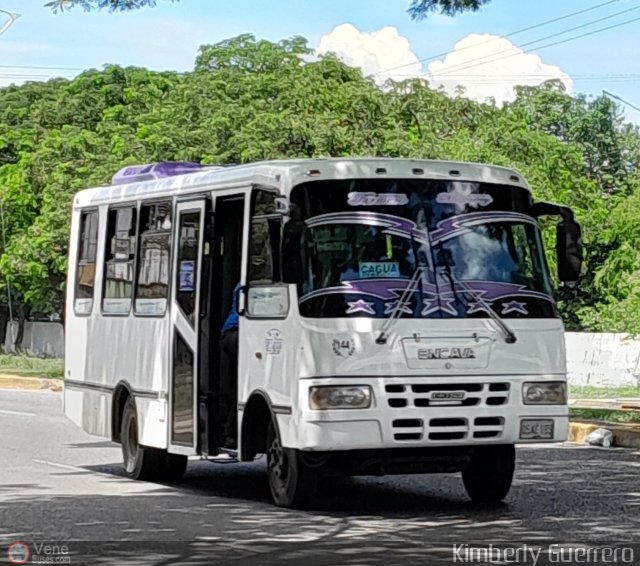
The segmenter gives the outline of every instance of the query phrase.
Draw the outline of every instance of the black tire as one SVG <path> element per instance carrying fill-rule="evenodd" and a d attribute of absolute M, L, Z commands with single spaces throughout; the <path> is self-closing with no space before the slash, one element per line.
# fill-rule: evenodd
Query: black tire
<path fill-rule="evenodd" d="M 144 481 L 153 481 L 159 479 L 162 473 L 163 464 L 162 459 L 162 451 L 155 449 L 141 446 L 138 442 L 138 426 L 136 408 L 133 398 L 129 397 L 126 401 L 122 416 L 121 429 L 121 442 L 125 472 L 128 478 Z"/>
<path fill-rule="evenodd" d="M 306 508 L 313 503 L 316 493 L 318 476 L 317 471 L 308 467 L 303 463 L 297 450 L 282 447 L 273 421 L 270 421 L 267 433 L 266 452 L 269 484 L 272 497 L 276 505 L 289 508 Z"/>
<path fill-rule="evenodd" d="M 187 456 L 180 455 L 163 452 L 164 466 L 163 465 L 162 481 L 173 482 L 181 480 L 183 477 L 187 468 L 188 460 Z"/>
<path fill-rule="evenodd" d="M 480 446 L 472 452 L 470 463 L 462 472 L 463 482 L 468 495 L 474 502 L 485 503 L 497 503 L 503 500 L 511 488 L 515 467 L 515 446 L 511 445 Z"/>

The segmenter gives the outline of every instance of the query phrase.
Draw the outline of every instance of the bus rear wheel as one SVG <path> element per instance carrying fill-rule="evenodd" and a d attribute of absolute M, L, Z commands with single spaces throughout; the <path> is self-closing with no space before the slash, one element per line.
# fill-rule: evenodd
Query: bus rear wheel
<path fill-rule="evenodd" d="M 163 450 L 140 445 L 138 441 L 138 427 L 136 407 L 133 398 L 129 397 L 126 401 L 122 416 L 121 429 L 121 443 L 126 476 L 132 479 L 144 481 L 177 481 L 183 477 L 187 464 L 187 456 L 171 454 Z"/>
<path fill-rule="evenodd" d="M 468 495 L 474 502 L 485 503 L 497 503 L 503 500 L 511 488 L 515 467 L 515 446 L 511 445 L 479 446 L 472 453 L 470 462 L 462 472 L 463 482 Z"/>
<path fill-rule="evenodd" d="M 268 477 L 271 494 L 276 505 L 289 508 L 307 508 L 315 499 L 317 484 L 317 471 L 307 467 L 301 459 L 298 450 L 282 447 L 275 423 L 271 420 L 267 433 L 267 447 L 266 445 Z"/>

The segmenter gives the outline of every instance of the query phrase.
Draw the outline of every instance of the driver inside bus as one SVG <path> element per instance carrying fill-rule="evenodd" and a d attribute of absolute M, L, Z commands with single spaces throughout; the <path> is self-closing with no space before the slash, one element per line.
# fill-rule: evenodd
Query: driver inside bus
<path fill-rule="evenodd" d="M 221 351 L 221 374 L 222 378 L 227 380 L 229 398 L 227 415 L 223 433 L 223 446 L 230 448 L 236 448 L 237 444 L 237 391 L 238 347 L 238 315 L 237 311 L 238 299 L 238 294 L 241 286 L 239 282 L 234 288 L 233 292 L 231 308 L 223 325 L 220 341 Z"/>

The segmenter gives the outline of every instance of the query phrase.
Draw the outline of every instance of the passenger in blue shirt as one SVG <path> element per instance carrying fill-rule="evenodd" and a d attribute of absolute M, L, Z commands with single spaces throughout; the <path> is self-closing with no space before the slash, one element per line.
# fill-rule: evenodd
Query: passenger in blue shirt
<path fill-rule="evenodd" d="M 228 384 L 228 407 L 225 426 L 223 432 L 223 443 L 225 447 L 234 449 L 237 445 L 237 386 L 238 364 L 238 295 L 241 286 L 239 282 L 234 288 L 231 308 L 223 324 L 220 342 L 222 354 L 221 359 L 221 374 L 222 382 Z"/>

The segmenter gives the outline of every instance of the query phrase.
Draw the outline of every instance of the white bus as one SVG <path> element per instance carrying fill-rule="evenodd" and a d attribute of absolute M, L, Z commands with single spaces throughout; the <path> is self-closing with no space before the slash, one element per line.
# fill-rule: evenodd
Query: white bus
<path fill-rule="evenodd" d="M 88 433 L 121 442 L 127 476 L 135 479 L 165 481 L 182 478 L 189 457 L 253 459 L 265 453 L 269 483 L 275 504 L 292 507 L 310 504 L 320 479 L 334 475 L 377 475 L 401 473 L 460 472 L 468 495 L 478 502 L 502 500 L 512 485 L 516 444 L 564 441 L 568 425 L 564 340 L 537 218 L 555 215 L 559 280 L 576 282 L 583 254 L 579 227 L 568 207 L 535 202 L 522 175 L 506 168 L 466 163 L 396 159 L 325 159 L 265 162 L 225 168 L 166 163 L 127 168 L 116 175 L 112 186 L 84 190 L 74 197 L 66 311 L 65 413 Z M 235 291 L 238 319 L 238 367 L 222 364 L 221 334 Z"/>

